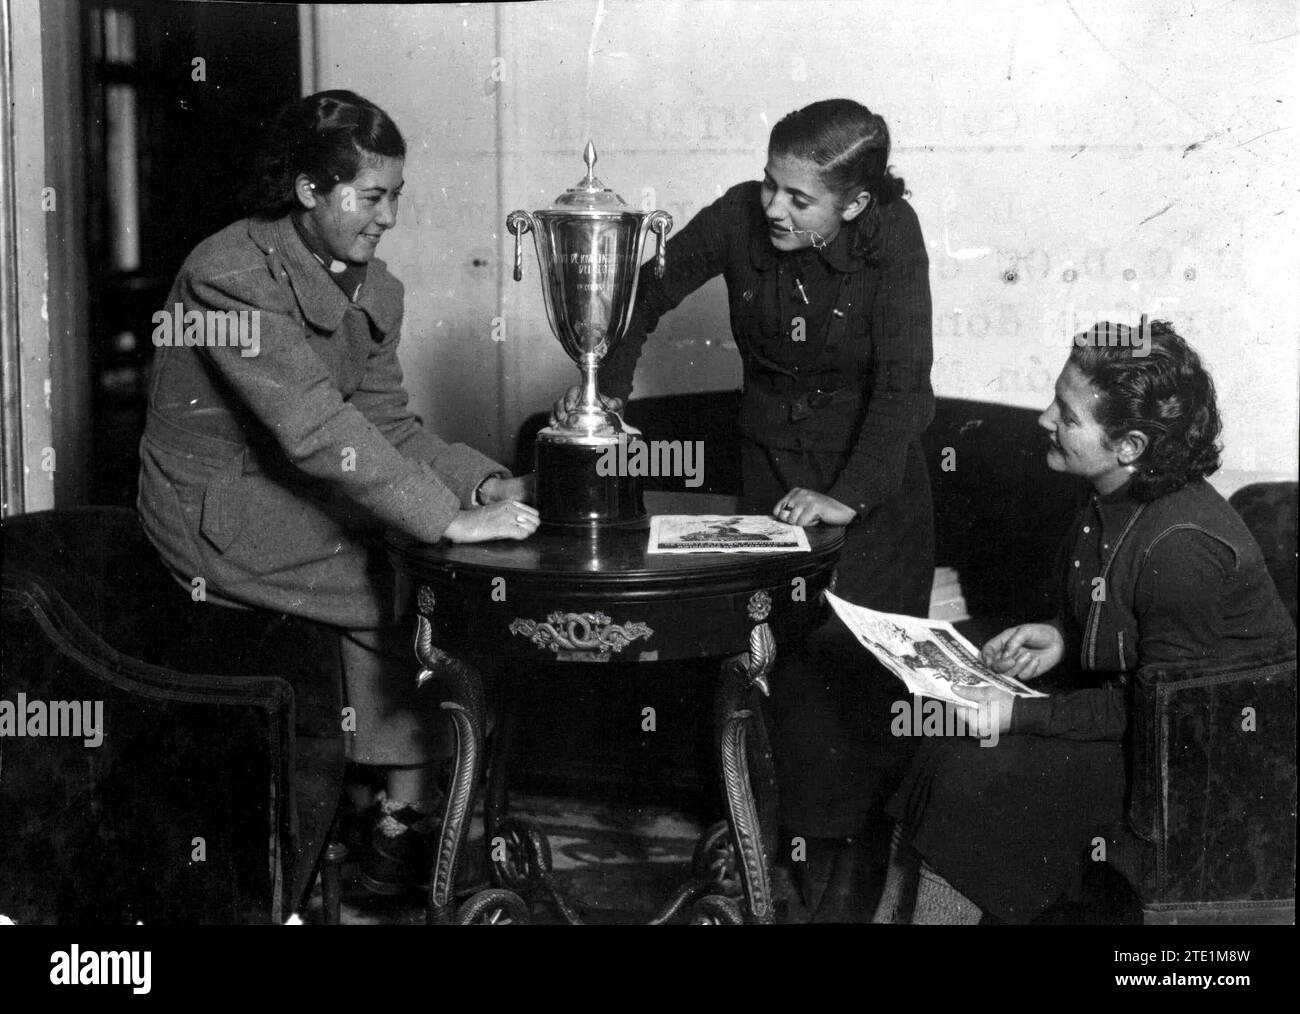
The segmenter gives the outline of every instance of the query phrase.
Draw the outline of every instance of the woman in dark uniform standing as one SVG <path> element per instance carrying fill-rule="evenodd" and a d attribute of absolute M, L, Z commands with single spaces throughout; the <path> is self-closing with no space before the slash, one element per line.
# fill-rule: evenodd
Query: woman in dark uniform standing
<path fill-rule="evenodd" d="M 784 117 L 773 129 L 762 181 L 738 184 L 698 215 L 671 242 L 664 278 L 642 270 L 635 319 L 626 339 L 605 362 L 601 376 L 612 406 L 622 407 L 646 332 L 693 291 L 719 273 L 727 280 L 732 331 L 744 362 L 741 414 L 743 494 L 771 505 L 774 517 L 803 526 L 824 522 L 848 526 L 834 590 L 846 599 L 873 609 L 926 616 L 935 563 L 931 493 L 919 437 L 933 417 L 931 311 L 927 255 L 916 215 L 903 196 L 904 183 L 889 172 L 890 137 L 884 120 L 856 102 L 838 99 L 811 104 Z M 818 631 L 798 658 L 783 658 L 773 681 L 773 734 L 784 824 L 790 835 L 805 838 L 809 867 L 836 868 L 817 917 L 826 920 L 866 919 L 850 905 L 862 894 L 854 871 L 894 780 L 906 767 L 909 740 L 889 736 L 889 702 L 899 694 L 893 677 L 878 670 L 838 621 Z"/>

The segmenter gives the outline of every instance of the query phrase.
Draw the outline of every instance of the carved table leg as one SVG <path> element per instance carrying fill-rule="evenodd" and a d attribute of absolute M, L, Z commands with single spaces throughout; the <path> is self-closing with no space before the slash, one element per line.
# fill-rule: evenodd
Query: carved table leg
<path fill-rule="evenodd" d="M 767 624 L 761 622 L 751 630 L 750 650 L 724 663 L 715 706 L 715 720 L 723 782 L 734 845 L 751 921 L 767 925 L 774 921 L 774 908 L 768 866 L 769 841 L 764 841 L 764 829 L 751 784 L 747 740 L 752 722 L 756 737 L 759 783 L 767 800 L 771 799 L 771 764 L 761 709 L 753 706 L 756 689 L 766 693 L 766 678 L 775 657 L 775 644 Z M 727 922 L 727 918 L 705 918 L 701 921 Z M 759 618 L 751 601 L 751 618 Z"/>
<path fill-rule="evenodd" d="M 434 605 L 433 596 L 427 588 L 420 588 L 415 651 L 422 667 L 416 679 L 421 688 L 434 679 L 445 686 L 440 706 L 452 720 L 456 749 L 451 780 L 445 806 L 430 885 L 426 917 L 429 924 L 450 924 L 455 916 L 454 886 L 458 852 L 466 837 L 474 789 L 478 779 L 484 735 L 484 696 L 481 676 L 474 668 L 436 647 L 433 642 L 433 629 L 430 619 Z"/>

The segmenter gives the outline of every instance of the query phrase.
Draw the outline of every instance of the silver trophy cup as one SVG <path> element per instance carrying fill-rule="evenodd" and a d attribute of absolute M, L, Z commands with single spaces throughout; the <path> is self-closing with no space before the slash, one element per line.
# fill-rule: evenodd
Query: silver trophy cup
<path fill-rule="evenodd" d="M 515 238 L 515 281 L 522 280 L 522 235 L 531 230 L 542 275 L 544 300 L 551 329 L 582 373 L 582 394 L 578 406 L 564 420 L 539 432 L 536 445 L 537 504 L 544 524 L 594 527 L 635 523 L 645 516 L 638 479 L 620 474 L 609 463 L 627 460 L 618 454 L 618 443 L 640 436 L 639 431 L 625 424 L 619 414 L 601 407 L 598 395 L 598 365 L 624 336 L 632 318 L 644 241 L 652 230 L 658 237 L 655 272 L 662 278 L 665 261 L 665 237 L 672 227 L 672 218 L 664 211 L 645 213 L 630 210 L 624 200 L 594 177 L 595 149 L 589 140 L 584 151 L 586 178 L 557 198 L 551 208 L 532 212 L 512 211 L 506 225 Z"/>

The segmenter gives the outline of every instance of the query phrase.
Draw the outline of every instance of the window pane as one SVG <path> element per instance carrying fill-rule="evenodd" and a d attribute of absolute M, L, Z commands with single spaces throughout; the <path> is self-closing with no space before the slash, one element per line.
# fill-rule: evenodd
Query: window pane
<path fill-rule="evenodd" d="M 135 59 L 134 18 L 132 12 L 107 7 L 104 12 L 105 36 L 105 56 L 108 63 L 133 64 Z"/>
<path fill-rule="evenodd" d="M 140 265 L 139 220 L 139 192 L 137 140 L 137 110 L 135 86 L 122 84 L 110 84 L 107 90 L 106 103 L 107 125 L 107 156 L 110 253 L 112 267 L 119 271 L 136 271 Z"/>

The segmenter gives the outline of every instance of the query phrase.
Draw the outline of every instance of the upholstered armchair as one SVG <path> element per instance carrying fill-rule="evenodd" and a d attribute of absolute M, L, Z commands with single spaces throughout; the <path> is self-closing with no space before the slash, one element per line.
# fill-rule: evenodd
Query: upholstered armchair
<path fill-rule="evenodd" d="M 1285 654 L 1229 663 L 1211 660 L 1191 665 L 1146 667 L 1135 677 L 1130 725 L 1130 796 L 1127 820 L 1102 832 L 1104 851 L 1089 843 L 1084 865 L 1085 896 L 1090 919 L 1174 923 L 1294 923 L 1296 856 L 1296 659 L 1293 649 Z M 1296 482 L 1247 486 L 1230 498 L 1261 547 L 1280 595 L 1294 620 L 1296 613 Z"/>
<path fill-rule="evenodd" d="M 0 700 L 12 703 L 25 733 L 0 737 L 0 912 L 19 923 L 115 924 L 282 922 L 302 908 L 323 864 L 326 921 L 338 920 L 340 846 L 328 847 L 342 787 L 344 761 L 339 715 L 341 687 L 337 633 L 297 618 L 197 603 L 164 569 L 130 509 L 93 507 L 16 516 L 3 521 L 3 636 Z M 60 702 L 64 725 L 33 736 L 35 714 Z M 69 728 L 74 712 L 89 720 L 80 730 Z"/>

